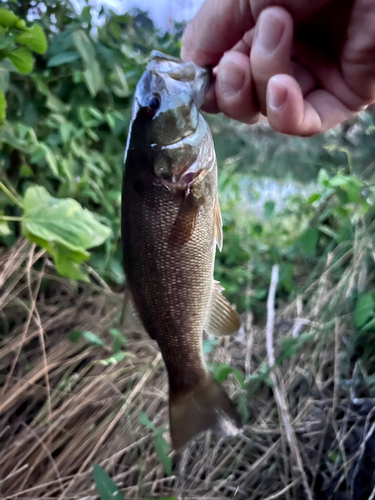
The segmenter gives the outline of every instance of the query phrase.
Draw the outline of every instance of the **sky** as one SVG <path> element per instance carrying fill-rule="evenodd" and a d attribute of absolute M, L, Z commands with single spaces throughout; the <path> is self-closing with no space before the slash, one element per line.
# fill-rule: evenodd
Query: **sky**
<path fill-rule="evenodd" d="M 127 11 L 134 7 L 137 7 L 148 12 L 150 16 L 158 27 L 164 29 L 168 29 L 172 27 L 174 21 L 190 20 L 198 10 L 203 1 L 204 0 L 89 0 L 89 3 L 94 6 L 106 5 L 119 14 Z M 83 4 L 82 0 L 75 0 L 76 4 Z"/>

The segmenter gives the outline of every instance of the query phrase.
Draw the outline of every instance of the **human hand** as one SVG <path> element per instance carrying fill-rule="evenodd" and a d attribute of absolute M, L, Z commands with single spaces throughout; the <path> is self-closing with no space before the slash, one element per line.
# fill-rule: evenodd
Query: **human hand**
<path fill-rule="evenodd" d="M 275 131 L 300 136 L 309 136 L 326 131 L 350 118 L 375 101 L 375 0 L 207 0 L 185 31 L 181 56 L 185 60 L 192 60 L 199 66 L 214 65 L 216 78 L 208 92 L 204 110 L 213 113 L 221 111 L 230 118 L 247 123 L 253 123 L 259 120 L 259 113 L 266 115 L 271 126 Z"/>

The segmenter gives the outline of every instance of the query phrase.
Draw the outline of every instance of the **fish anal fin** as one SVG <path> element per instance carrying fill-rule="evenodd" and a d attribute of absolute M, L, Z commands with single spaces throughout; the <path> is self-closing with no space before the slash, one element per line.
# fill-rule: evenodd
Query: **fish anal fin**
<path fill-rule="evenodd" d="M 170 428 L 173 447 L 178 451 L 182 449 L 189 441 L 203 432 L 211 429 L 221 435 L 236 435 L 243 424 L 235 406 L 221 385 L 209 374 L 206 379 L 196 387 L 188 392 L 180 393 L 170 393 Z"/>
<path fill-rule="evenodd" d="M 226 298 L 221 293 L 224 289 L 218 282 L 214 281 L 212 291 L 210 305 L 204 329 L 206 332 L 216 336 L 230 335 L 238 331 L 240 327 L 240 323 L 238 315 Z"/>
<path fill-rule="evenodd" d="M 214 229 L 215 239 L 217 244 L 220 251 L 222 250 L 223 240 L 222 219 L 220 207 L 219 203 L 218 198 L 216 198 L 214 208 Z"/>
<path fill-rule="evenodd" d="M 141 333 L 139 334 L 147 333 L 139 316 L 137 312 L 132 298 L 130 294 L 131 293 L 127 293 L 125 298 L 125 302 L 123 316 L 124 319 L 122 327 L 125 332 Z"/>

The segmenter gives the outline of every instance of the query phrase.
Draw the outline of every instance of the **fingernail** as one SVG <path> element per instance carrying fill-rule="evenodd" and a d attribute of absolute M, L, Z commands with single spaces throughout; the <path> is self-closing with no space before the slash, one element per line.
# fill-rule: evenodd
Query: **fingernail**
<path fill-rule="evenodd" d="M 268 92 L 268 102 L 270 107 L 276 110 L 280 109 L 285 103 L 287 98 L 287 89 L 285 86 L 278 84 L 272 84 L 272 82 L 269 83 Z"/>
<path fill-rule="evenodd" d="M 277 17 L 269 13 L 265 13 L 260 16 L 258 30 L 259 42 L 260 44 L 266 52 L 273 52 L 277 47 L 281 40 L 284 30 L 284 23 Z"/>
<path fill-rule="evenodd" d="M 239 66 L 229 61 L 224 60 L 220 63 L 219 70 L 219 81 L 221 89 L 224 95 L 230 96 L 234 95 L 240 91 L 244 84 L 245 78 L 245 73 L 243 69 Z"/>

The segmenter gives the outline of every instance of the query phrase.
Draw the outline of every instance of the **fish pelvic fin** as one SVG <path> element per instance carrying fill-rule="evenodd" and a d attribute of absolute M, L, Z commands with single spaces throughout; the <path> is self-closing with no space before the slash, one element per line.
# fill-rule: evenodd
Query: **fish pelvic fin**
<path fill-rule="evenodd" d="M 170 429 L 173 447 L 177 451 L 181 450 L 189 441 L 203 432 L 211 429 L 221 435 L 229 435 L 233 436 L 238 433 L 242 425 L 241 418 L 235 406 L 221 385 L 215 380 L 211 374 L 207 374 L 203 382 L 188 392 L 171 392 L 169 402 L 170 424 Z"/>
<path fill-rule="evenodd" d="M 237 332 L 241 327 L 238 315 L 226 298 L 222 294 L 223 288 L 217 281 L 213 281 L 213 285 L 211 295 L 211 299 L 209 308 L 205 323 L 204 330 L 208 333 L 215 336 L 231 335 Z"/>

